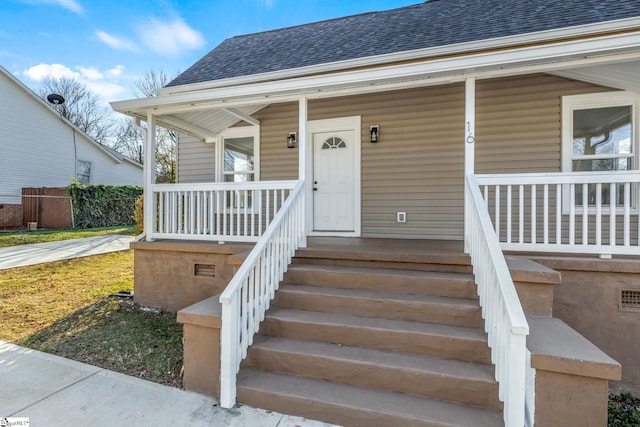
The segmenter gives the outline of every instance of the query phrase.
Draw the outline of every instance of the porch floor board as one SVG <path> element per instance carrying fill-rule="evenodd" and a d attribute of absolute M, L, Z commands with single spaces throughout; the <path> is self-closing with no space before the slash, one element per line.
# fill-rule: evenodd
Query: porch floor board
<path fill-rule="evenodd" d="M 434 262 L 441 264 L 448 264 L 470 266 L 470 259 L 464 252 L 464 245 L 462 241 L 446 240 L 404 239 L 370 238 L 336 237 L 316 237 L 308 237 L 307 247 L 298 250 L 296 258 L 320 258 L 329 253 L 332 258 L 342 258 L 357 261 L 380 261 L 414 263 Z"/>

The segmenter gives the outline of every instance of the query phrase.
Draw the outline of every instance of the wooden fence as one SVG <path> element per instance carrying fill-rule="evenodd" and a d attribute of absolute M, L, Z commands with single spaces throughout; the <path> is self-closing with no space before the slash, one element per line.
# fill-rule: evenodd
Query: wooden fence
<path fill-rule="evenodd" d="M 73 228 L 72 205 L 71 199 L 67 194 L 66 188 L 43 188 L 22 188 L 22 195 L 23 225 L 33 222 L 37 223 L 37 228 L 54 229 L 60 229 Z"/>

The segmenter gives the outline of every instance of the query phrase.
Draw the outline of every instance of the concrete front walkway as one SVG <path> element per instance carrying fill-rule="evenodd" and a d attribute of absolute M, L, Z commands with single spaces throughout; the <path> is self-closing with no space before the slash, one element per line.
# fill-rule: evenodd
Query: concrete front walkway
<path fill-rule="evenodd" d="M 230 410 L 220 409 L 215 399 L 106 370 L 0 341 L 0 418 L 28 418 L 31 426 L 65 427 L 136 426 L 183 426 L 187 427 L 206 426 L 299 427 L 328 427 L 328 424 L 256 409 L 246 406 Z"/>
<path fill-rule="evenodd" d="M 0 270 L 49 262 L 124 250 L 129 249 L 129 244 L 134 238 L 133 236 L 112 235 L 108 236 L 103 236 L 42 243 L 31 244 L 0 248 Z"/>

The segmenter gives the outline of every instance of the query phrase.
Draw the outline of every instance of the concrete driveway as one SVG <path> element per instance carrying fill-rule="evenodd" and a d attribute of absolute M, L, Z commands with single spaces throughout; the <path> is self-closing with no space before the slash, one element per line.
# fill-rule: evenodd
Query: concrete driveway
<path fill-rule="evenodd" d="M 0 248 L 0 270 L 49 262 L 125 250 L 129 249 L 129 244 L 134 238 L 133 236 L 112 235 L 108 236 L 103 236 L 42 243 L 31 244 Z"/>

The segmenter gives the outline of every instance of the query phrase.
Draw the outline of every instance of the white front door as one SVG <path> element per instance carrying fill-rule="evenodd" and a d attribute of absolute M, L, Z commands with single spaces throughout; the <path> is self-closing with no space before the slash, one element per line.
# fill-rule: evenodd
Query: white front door
<path fill-rule="evenodd" d="M 354 232 L 356 228 L 356 204 L 360 200 L 356 200 L 355 187 L 356 183 L 354 166 L 355 142 L 355 132 L 351 130 L 312 133 L 313 153 L 313 225 L 314 231 L 327 232 Z"/>

